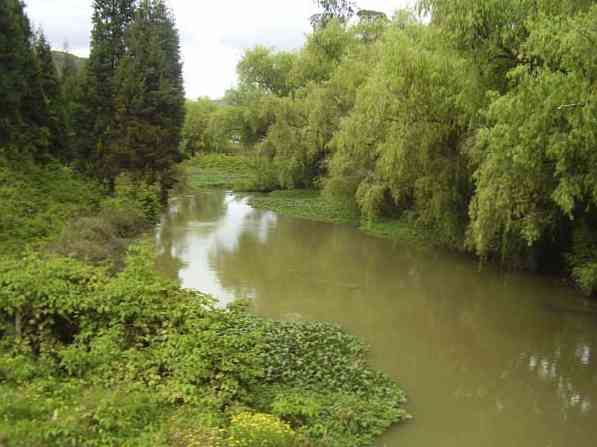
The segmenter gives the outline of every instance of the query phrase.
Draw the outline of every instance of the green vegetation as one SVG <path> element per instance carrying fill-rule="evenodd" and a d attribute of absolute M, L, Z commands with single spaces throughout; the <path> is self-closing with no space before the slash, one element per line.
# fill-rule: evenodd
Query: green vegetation
<path fill-rule="evenodd" d="M 322 196 L 319 191 L 311 190 L 287 190 L 283 191 L 276 191 L 266 195 L 258 195 L 251 197 L 249 202 L 252 207 L 272 210 L 278 213 L 289 216 L 339 224 L 354 223 L 358 218 L 356 211 L 337 203 L 336 201 L 331 201 Z"/>
<path fill-rule="evenodd" d="M 41 167 L 32 163 L 20 165 L 18 169 L 0 158 L 0 255 L 20 253 L 27 244 L 50 240 L 62 231 L 66 221 L 79 215 L 90 214 L 96 211 L 102 198 L 102 190 L 98 185 L 85 179 L 57 163 Z"/>
<path fill-rule="evenodd" d="M 229 127 L 244 150 L 256 154 L 255 183 L 249 189 L 258 191 L 321 189 L 327 200 L 310 202 L 320 208 L 344 207 L 357 208 L 366 222 L 405 220 L 440 244 L 476 254 L 481 260 L 496 260 L 505 266 L 568 274 L 588 295 L 597 289 L 597 172 L 595 83 L 597 68 L 592 50 L 596 38 L 597 8 L 592 1 L 534 1 L 418 0 L 415 11 L 398 11 L 391 20 L 376 11 L 358 11 L 356 20 L 349 20 L 358 9 L 351 1 L 318 1 L 322 12 L 312 18 L 314 29 L 303 48 L 292 53 L 261 47 L 247 50 L 238 67 L 239 86 L 225 95 L 224 103 L 232 112 Z M 269 203 L 275 209 L 301 208 L 294 215 L 327 215 L 327 210 L 310 211 L 305 203 Z"/>
<path fill-rule="evenodd" d="M 217 104 L 207 140 L 200 127 L 182 132 L 185 113 L 178 35 L 172 15 L 163 0 L 93 0 L 91 55 L 84 65 L 66 53 L 56 58 L 42 32 L 34 36 L 20 0 L 0 0 L 0 293 L 0 445 L 8 447 L 117 446 L 220 447 L 365 446 L 395 422 L 405 419 L 404 394 L 392 380 L 368 367 L 364 348 L 359 341 L 331 324 L 277 322 L 252 315 L 241 302 L 222 310 L 211 298 L 159 277 L 154 268 L 155 255 L 150 242 L 139 242 L 142 233 L 157 222 L 169 190 L 182 185 L 187 172 L 196 187 L 256 185 L 264 178 L 254 175 L 260 161 L 253 157 L 231 157 L 218 153 L 240 139 L 240 128 L 221 124 L 238 122 L 236 109 Z M 215 153 L 190 160 L 180 169 L 177 165 L 187 151 L 207 152 L 204 139 Z M 190 117 L 202 116 L 203 111 L 191 111 Z"/>
<path fill-rule="evenodd" d="M 0 433 L 6 446 L 118 445 L 287 446 L 365 446 L 391 424 L 408 416 L 401 407 L 405 396 L 390 379 L 367 368 L 362 344 L 336 327 L 318 323 L 281 323 L 250 315 L 239 303 L 227 309 L 216 308 L 211 298 L 179 287 L 154 273 L 152 250 L 143 244 L 130 247 L 125 269 L 114 276 L 76 260 L 53 255 L 28 253 L 20 260 L 5 260 L 0 263 L 0 391 Z"/>
<path fill-rule="evenodd" d="M 337 224 L 346 224 L 357 226 L 363 231 L 375 236 L 396 240 L 407 241 L 415 243 L 433 244 L 437 242 L 430 231 L 422 231 L 409 216 L 403 216 L 399 218 L 384 218 L 362 219 L 357 209 L 351 203 L 343 204 L 335 200 L 328 198 L 319 191 L 315 190 L 279 190 L 266 195 L 254 195 L 249 200 L 250 205 L 258 209 L 265 209 L 274 211 L 280 214 L 293 217 Z"/>
<path fill-rule="evenodd" d="M 250 156 L 217 154 L 206 154 L 194 158 L 184 163 L 189 176 L 190 183 L 193 188 L 202 189 L 219 188 L 242 189 L 254 182 L 253 162 Z"/>

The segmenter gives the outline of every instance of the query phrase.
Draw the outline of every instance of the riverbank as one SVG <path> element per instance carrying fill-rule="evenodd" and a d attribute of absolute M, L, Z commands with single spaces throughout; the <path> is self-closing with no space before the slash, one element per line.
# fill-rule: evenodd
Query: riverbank
<path fill-rule="evenodd" d="M 395 241 L 401 241 L 421 247 L 432 247 L 462 253 L 467 252 L 464 246 L 465 235 L 451 239 L 436 228 L 424 226 L 420 221 L 416 220 L 414 213 L 406 213 L 396 218 L 383 218 L 365 219 L 355 208 L 354 204 L 328 199 L 320 190 L 277 190 L 265 193 L 254 193 L 254 188 L 245 186 L 255 185 L 255 162 L 252 158 L 245 156 L 211 154 L 199 157 L 190 162 L 190 173 L 195 172 L 195 176 L 200 176 L 202 171 L 208 174 L 208 180 L 192 181 L 196 190 L 217 189 L 229 189 L 234 191 L 251 193 L 249 203 L 253 208 L 273 211 L 281 215 L 303 219 L 337 224 L 350 225 L 370 235 Z M 578 271 L 574 270 L 572 278 L 563 274 L 548 273 L 568 282 L 571 288 L 579 288 L 590 297 L 590 288 L 582 285 L 590 282 L 591 271 L 585 274 L 584 270 Z M 516 265 L 519 270 L 525 270 L 525 264 L 518 260 Z M 583 283 L 583 274 L 588 277 Z M 220 181 L 220 179 L 229 179 L 229 181 Z M 472 259 L 474 254 L 468 252 Z"/>
<path fill-rule="evenodd" d="M 254 177 L 254 172 L 252 168 L 252 157 L 241 155 L 208 154 L 195 157 L 185 162 L 184 167 L 189 178 L 190 187 L 196 190 L 205 190 L 222 188 L 231 189 L 242 189 L 242 185 L 251 181 Z"/>
<path fill-rule="evenodd" d="M 330 200 L 316 190 L 280 190 L 267 193 L 260 193 L 252 195 L 249 200 L 250 205 L 257 209 L 267 209 L 286 216 L 323 222 L 355 226 L 367 233 L 377 237 L 413 242 L 426 245 L 434 245 L 436 241 L 432 233 L 423 231 L 406 217 L 399 219 L 385 219 L 363 220 L 357 210 L 352 205 Z M 190 182 L 191 188 L 195 190 L 226 189 L 242 192 L 252 192 L 250 186 L 254 183 L 255 175 L 254 160 L 250 156 L 242 155 L 209 154 L 196 157 L 184 163 Z"/>
<path fill-rule="evenodd" d="M 155 270 L 156 253 L 151 240 L 139 241 L 144 230 L 159 217 L 158 190 L 120 178 L 116 185 L 116 196 L 107 196 L 101 187 L 61 166 L 35 167 L 24 171 L 2 164 L 0 190 L 4 210 L 0 240 L 11 242 L 0 259 L 0 445 L 12 447 L 79 445 L 108 445 L 188 447 L 263 447 L 366 446 L 395 423 L 407 418 L 404 393 L 392 379 L 369 368 L 364 344 L 335 325 L 321 323 L 277 321 L 252 315 L 241 302 L 221 309 L 210 296 L 181 288 L 176 282 L 163 279 Z M 22 212 L 17 203 L 30 204 Z"/>
<path fill-rule="evenodd" d="M 358 212 L 349 206 L 329 200 L 318 191 L 310 190 L 286 190 L 282 191 L 275 191 L 267 194 L 250 196 L 249 204 L 257 209 L 267 209 L 286 216 L 336 224 L 344 224 L 354 226 L 365 232 L 374 236 L 396 240 L 415 242 L 421 244 L 432 244 L 433 242 L 430 236 L 423 233 L 415 228 L 414 224 L 407 219 L 380 219 L 369 221 L 365 221 L 360 217 Z"/>

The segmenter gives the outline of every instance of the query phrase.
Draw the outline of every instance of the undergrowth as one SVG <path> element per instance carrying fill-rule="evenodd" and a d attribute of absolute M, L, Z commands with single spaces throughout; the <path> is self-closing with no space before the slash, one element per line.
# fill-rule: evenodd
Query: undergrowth
<path fill-rule="evenodd" d="M 114 277 L 102 269 L 56 255 L 27 254 L 20 262 L 4 260 L 0 265 L 0 423 L 1 442 L 8 447 L 124 445 L 131 446 L 365 446 L 392 424 L 405 418 L 403 391 L 386 376 L 368 368 L 364 346 L 355 338 L 328 323 L 278 322 L 249 314 L 241 302 L 224 309 L 217 308 L 210 297 L 181 288 L 155 274 L 153 267 L 153 252 L 146 243 L 130 247 L 125 269 Z"/>

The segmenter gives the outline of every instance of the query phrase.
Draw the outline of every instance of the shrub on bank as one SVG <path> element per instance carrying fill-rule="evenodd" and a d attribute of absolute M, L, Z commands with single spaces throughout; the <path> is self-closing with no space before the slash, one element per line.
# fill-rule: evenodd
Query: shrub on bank
<path fill-rule="evenodd" d="M 157 221 L 161 209 L 158 188 L 143 182 L 135 181 L 128 176 L 122 175 L 116 180 L 115 194 L 102 200 L 100 211 L 92 217 L 79 217 L 67 221 L 60 236 L 50 247 L 55 252 L 62 255 L 72 257 L 96 265 L 108 265 L 116 270 L 122 268 L 123 258 L 128 244 Z"/>
<path fill-rule="evenodd" d="M 157 276 L 152 267 L 153 252 L 143 245 L 130 248 L 125 269 L 115 276 L 75 260 L 53 255 L 28 254 L 21 262 L 0 262 L 0 421 L 0 433 L 8 433 L 3 441 L 7 446 L 118 445 L 212 445 L 233 440 L 240 446 L 265 445 L 285 445 L 295 434 L 308 445 L 365 446 L 390 425 L 405 418 L 403 393 L 388 377 L 370 370 L 365 361 L 365 351 L 359 342 L 336 327 L 317 323 L 280 323 L 249 314 L 241 304 L 222 309 L 214 307 L 212 298 L 180 287 Z"/>
<path fill-rule="evenodd" d="M 68 168 L 55 163 L 42 166 L 38 166 L 24 159 L 17 167 L 0 158 L 0 254 L 12 254 L 22 250 L 25 245 L 50 239 L 61 232 L 65 222 L 78 215 L 91 214 L 96 211 L 103 196 L 102 188 L 94 182 L 84 179 Z"/>
<path fill-rule="evenodd" d="M 244 412 L 237 415 L 233 416 L 230 425 L 230 435 L 228 441 L 230 447 L 291 447 L 296 445 L 296 435 L 289 425 L 272 415 L 266 414 Z"/>

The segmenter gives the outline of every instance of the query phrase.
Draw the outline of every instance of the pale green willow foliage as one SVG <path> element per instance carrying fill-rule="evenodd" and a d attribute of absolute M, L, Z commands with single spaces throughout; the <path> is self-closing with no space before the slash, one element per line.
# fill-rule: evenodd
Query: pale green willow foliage
<path fill-rule="evenodd" d="M 594 51 L 597 40 L 597 6 L 589 11 L 572 17 L 540 15 L 528 22 L 530 35 L 523 48 L 527 60 L 541 61 L 541 65 L 523 64 L 509 73 L 511 88 L 507 94 L 495 97 L 488 111 L 489 125 L 479 133 L 476 150 L 480 164 L 475 176 L 477 192 L 471 206 L 470 241 L 479 254 L 484 255 L 498 249 L 516 246 L 518 240 L 532 246 L 542 239 L 553 238 L 561 244 L 562 227 L 570 226 L 575 234 L 588 223 L 594 223 L 597 200 L 597 56 Z M 587 236 L 580 241 L 576 235 L 573 242 L 571 258 L 575 277 L 586 277 L 582 265 L 594 270 L 596 243 L 592 257 L 579 247 L 586 245 Z M 581 282 L 586 290 L 593 288 L 597 281 L 596 275 L 592 283 L 585 278 Z"/>
<path fill-rule="evenodd" d="M 327 160 L 330 149 L 330 143 L 342 120 L 352 109 L 358 88 L 365 82 L 378 53 L 371 37 L 366 41 L 362 37 L 366 30 L 370 35 L 382 28 L 373 25 L 348 29 L 334 21 L 310 37 L 305 47 L 299 54 L 295 65 L 290 75 L 295 88 L 293 96 L 278 99 L 273 109 L 274 119 L 259 147 L 261 154 L 268 159 L 277 173 L 277 185 L 283 188 L 314 187 L 327 172 Z"/>
<path fill-rule="evenodd" d="M 328 190 L 354 194 L 361 209 L 368 217 L 375 217 L 393 208 L 414 210 L 422 224 L 438 228 L 447 241 L 456 243 L 466 217 L 465 204 L 470 193 L 469 168 L 463 149 L 468 136 L 471 117 L 470 105 L 478 102 L 474 88 L 476 80 L 473 68 L 468 62 L 453 51 L 442 46 L 441 39 L 434 30 L 419 24 L 399 22 L 390 28 L 383 38 L 380 61 L 364 87 L 360 90 L 354 110 L 344 122 L 334 141 L 336 150 L 332 160 Z"/>
<path fill-rule="evenodd" d="M 310 35 L 304 48 L 289 57 L 260 49 L 248 53 L 240 66 L 241 84 L 233 95 L 244 111 L 243 140 L 260 154 L 258 190 L 320 187 L 329 196 L 356 205 L 367 220 L 402 215 L 426 230 L 439 243 L 473 252 L 482 258 L 499 258 L 506 264 L 560 272 L 566 270 L 587 293 L 597 289 L 597 87 L 597 7 L 592 0 L 419 0 L 418 11 L 425 14 L 423 21 L 409 12 L 399 12 L 391 19 L 366 20 L 350 25 L 332 22 Z M 272 63 L 280 58 L 290 63 Z"/>

